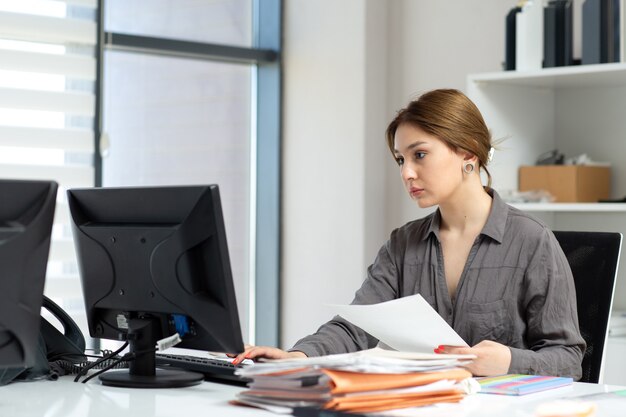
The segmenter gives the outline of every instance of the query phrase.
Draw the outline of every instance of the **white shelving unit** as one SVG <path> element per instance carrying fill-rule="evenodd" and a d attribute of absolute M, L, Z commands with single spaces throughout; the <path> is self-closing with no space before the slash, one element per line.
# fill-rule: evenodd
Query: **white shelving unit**
<path fill-rule="evenodd" d="M 522 210 L 530 212 L 550 212 L 554 213 L 559 212 L 582 213 L 616 213 L 621 212 L 626 213 L 626 203 L 604 203 L 600 204 L 596 203 L 521 203 L 512 205 Z"/>
<path fill-rule="evenodd" d="M 514 71 L 468 75 L 467 86 L 468 94 L 481 111 L 496 140 L 503 139 L 499 145 L 490 168 L 494 188 L 501 191 L 518 190 L 518 166 L 532 165 L 540 154 L 555 149 L 570 157 L 586 153 L 593 161 L 611 163 L 611 198 L 623 198 L 626 194 L 626 63 L 553 68 L 522 72 Z M 626 203 L 526 203 L 514 205 L 540 218 L 555 230 L 617 231 L 626 235 Z M 626 311 L 626 256 L 622 256 L 613 307 Z M 625 367 L 624 362 L 614 363 L 616 357 L 626 357 L 626 342 L 610 339 L 607 349 L 607 367 Z M 626 384 L 626 368 L 607 375 L 606 383 Z"/>
<path fill-rule="evenodd" d="M 620 85 L 626 83 L 626 67 L 624 63 L 611 63 L 607 64 L 588 65 L 548 68 L 530 71 L 507 71 L 490 73 L 474 74 L 469 76 L 469 81 L 477 84 L 484 83 L 517 85 L 525 87 L 562 88 L 599 87 Z"/>

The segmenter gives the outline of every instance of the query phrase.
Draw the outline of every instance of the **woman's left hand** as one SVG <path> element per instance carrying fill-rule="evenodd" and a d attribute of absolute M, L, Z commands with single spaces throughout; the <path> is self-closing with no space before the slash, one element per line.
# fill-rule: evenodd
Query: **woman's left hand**
<path fill-rule="evenodd" d="M 436 353 L 459 354 L 474 354 L 477 358 L 471 363 L 464 367 L 468 370 L 475 376 L 489 376 L 502 375 L 507 373 L 510 366 L 511 358 L 511 351 L 507 346 L 493 341 L 484 340 L 472 347 L 446 346 L 439 346 L 435 351 Z"/>

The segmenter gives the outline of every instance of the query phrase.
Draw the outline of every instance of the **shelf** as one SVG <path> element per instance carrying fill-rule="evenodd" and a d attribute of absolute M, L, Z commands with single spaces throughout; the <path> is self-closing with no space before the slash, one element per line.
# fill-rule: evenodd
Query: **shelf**
<path fill-rule="evenodd" d="M 572 88 L 606 86 L 622 85 L 626 84 L 626 63 L 608 63 L 606 64 L 584 65 L 548 68 L 526 71 L 507 71 L 490 73 L 472 74 L 468 76 L 468 80 L 479 85 L 484 83 L 495 84 L 553 88 Z"/>
<path fill-rule="evenodd" d="M 626 203 L 515 203 L 511 205 L 521 210 L 529 212 L 585 212 L 589 213 L 598 212 L 626 212 Z"/>

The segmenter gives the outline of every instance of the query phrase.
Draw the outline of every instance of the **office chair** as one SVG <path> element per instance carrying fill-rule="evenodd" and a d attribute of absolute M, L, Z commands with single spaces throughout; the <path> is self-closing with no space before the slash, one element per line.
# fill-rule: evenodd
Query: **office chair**
<path fill-rule="evenodd" d="M 587 345 L 582 364 L 582 375 L 581 382 L 598 383 L 601 375 L 603 354 L 608 332 L 608 324 L 611 312 L 615 280 L 617 273 L 622 237 L 621 233 L 555 231 L 554 235 L 560 244 L 570 265 L 575 283 L 577 302 L 577 308 L 580 331 Z"/>

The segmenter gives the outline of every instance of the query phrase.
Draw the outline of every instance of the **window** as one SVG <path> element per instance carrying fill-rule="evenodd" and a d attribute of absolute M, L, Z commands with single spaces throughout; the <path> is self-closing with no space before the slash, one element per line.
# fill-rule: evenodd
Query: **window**
<path fill-rule="evenodd" d="M 93 166 L 96 64 L 95 53 L 96 39 L 95 0 L 39 1 L 0 1 L 0 26 L 2 30 L 0 37 L 0 177 L 16 179 L 53 179 L 59 183 L 59 187 L 46 284 L 46 294 L 74 316 L 85 331 L 84 309 L 80 289 L 65 194 L 66 188 L 94 186 Z"/>
<path fill-rule="evenodd" d="M 217 183 L 220 187 L 233 274 L 244 340 L 250 343 L 278 344 L 278 287 L 280 136 L 280 0 L 232 0 L 210 1 L 186 0 L 108 0 L 103 3 L 104 45 L 102 80 L 102 127 L 100 148 L 101 185 L 107 186 Z"/>
<path fill-rule="evenodd" d="M 280 62 L 281 0 L 0 0 L 0 177 L 54 179 L 60 184 L 45 292 L 75 318 L 88 335 L 72 239 L 65 189 L 73 187 L 216 183 L 220 185 L 234 277 L 245 340 L 252 343 L 278 344 L 280 167 Z"/>
<path fill-rule="evenodd" d="M 218 44 L 251 47 L 253 39 L 252 33 L 253 25 L 253 1 L 248 0 L 106 0 L 105 27 L 106 32 L 122 33 L 133 35 L 182 40 Z"/>
<path fill-rule="evenodd" d="M 251 78 L 253 70 L 251 66 L 113 51 L 104 53 L 103 123 L 106 142 L 102 147 L 102 186 L 206 184 L 219 184 L 231 261 L 243 333 L 248 334 L 250 265 L 250 252 L 255 246 L 250 244 L 251 208 Z"/>

